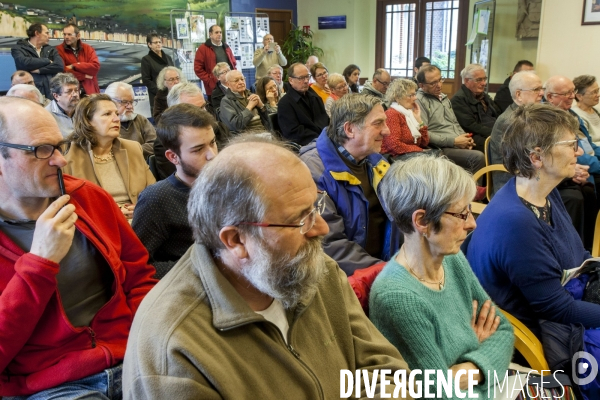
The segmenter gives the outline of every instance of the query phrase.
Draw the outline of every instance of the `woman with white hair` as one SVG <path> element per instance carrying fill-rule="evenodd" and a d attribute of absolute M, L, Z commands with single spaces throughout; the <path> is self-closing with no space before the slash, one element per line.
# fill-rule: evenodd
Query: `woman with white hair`
<path fill-rule="evenodd" d="M 168 92 L 172 89 L 172 87 L 179 83 L 187 83 L 187 79 L 179 68 L 173 66 L 169 66 L 162 69 L 156 80 L 157 90 L 158 88 L 154 101 L 154 106 L 152 114 L 155 125 L 158 124 L 161 114 L 168 108 L 167 99 Z"/>
<path fill-rule="evenodd" d="M 389 109 L 385 112 L 388 118 L 386 122 L 391 134 L 383 138 L 381 154 L 389 154 L 395 159 L 408 157 L 422 152 L 427 146 L 429 142 L 429 138 L 428 131 L 421 118 L 421 111 L 416 99 L 416 94 L 417 86 L 412 80 L 406 79 L 396 79 L 390 85 L 386 93 L 386 100 L 390 105 Z"/>
<path fill-rule="evenodd" d="M 396 224 L 404 235 L 404 243 L 399 251 L 386 265 L 373 284 L 370 294 L 370 319 L 389 341 L 396 346 L 412 369 L 452 371 L 453 379 L 458 371 L 467 371 L 460 379 L 460 389 L 467 388 L 467 376 L 470 372 L 480 384 L 475 386 L 473 391 L 481 398 L 487 398 L 488 371 L 495 371 L 498 376 L 504 376 L 512 356 L 514 340 L 513 329 L 505 317 L 499 313 L 473 273 L 460 248 L 470 230 L 477 226 L 468 206 L 476 191 L 476 186 L 470 174 L 444 157 L 425 155 L 392 164 L 382 183 L 382 198 Z M 433 394 L 440 389 L 434 379 Z"/>
<path fill-rule="evenodd" d="M 349 88 L 344 76 L 338 73 L 332 73 L 327 79 L 327 84 L 330 89 L 330 95 L 325 102 L 325 109 L 328 116 L 331 117 L 331 109 L 335 101 L 339 100 L 340 98 L 349 93 Z"/>

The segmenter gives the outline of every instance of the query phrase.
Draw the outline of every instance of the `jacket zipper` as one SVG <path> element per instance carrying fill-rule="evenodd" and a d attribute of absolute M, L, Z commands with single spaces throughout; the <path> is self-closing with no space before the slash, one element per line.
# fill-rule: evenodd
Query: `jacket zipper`
<path fill-rule="evenodd" d="M 96 335 L 92 328 L 90 327 L 87 328 L 91 338 L 91 346 L 92 348 L 96 348 Z"/>

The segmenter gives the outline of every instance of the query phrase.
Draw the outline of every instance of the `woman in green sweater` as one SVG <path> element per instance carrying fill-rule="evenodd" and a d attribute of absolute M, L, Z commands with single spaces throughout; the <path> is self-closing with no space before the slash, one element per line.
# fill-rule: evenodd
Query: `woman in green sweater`
<path fill-rule="evenodd" d="M 382 271 L 372 286 L 370 297 L 370 317 L 379 330 L 397 347 L 412 369 L 433 370 L 451 371 L 453 378 L 459 370 L 465 370 L 460 379 L 460 388 L 464 391 L 468 386 L 468 372 L 472 371 L 479 384 L 473 388 L 480 398 L 487 398 L 489 374 L 496 375 L 503 378 L 512 356 L 514 341 L 513 329 L 508 321 L 496 309 L 473 273 L 460 249 L 468 232 L 476 227 L 469 205 L 476 192 L 475 183 L 467 172 L 445 158 L 423 155 L 406 161 L 393 164 L 382 184 L 382 198 L 399 228 L 404 234 L 405 242 L 401 249 Z M 437 393 L 435 382 L 430 392 Z"/>

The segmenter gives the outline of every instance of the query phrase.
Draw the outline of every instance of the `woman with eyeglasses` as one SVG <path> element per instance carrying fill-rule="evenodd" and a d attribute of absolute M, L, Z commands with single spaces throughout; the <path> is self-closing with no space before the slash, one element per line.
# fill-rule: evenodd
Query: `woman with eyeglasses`
<path fill-rule="evenodd" d="M 381 150 L 381 154 L 388 154 L 396 160 L 406 158 L 421 153 L 427 146 L 429 142 L 429 138 L 428 131 L 421 118 L 421 111 L 416 99 L 416 94 L 417 86 L 412 80 L 404 79 L 396 79 L 390 85 L 386 93 L 386 99 L 390 106 L 386 113 L 388 118 L 386 122 L 391 134 L 384 137 Z"/>
<path fill-rule="evenodd" d="M 359 82 L 361 70 L 358 66 L 354 64 L 350 64 L 344 69 L 343 74 L 347 82 L 352 93 L 359 93 Z"/>
<path fill-rule="evenodd" d="M 315 82 L 310 85 L 311 89 L 320 97 L 324 105 L 332 92 L 327 84 L 328 74 L 328 70 L 323 63 L 319 62 L 312 65 L 310 71 L 313 78 L 314 78 Z"/>
<path fill-rule="evenodd" d="M 256 93 L 265 106 L 268 114 L 276 114 L 278 109 L 278 103 L 280 99 L 281 95 L 279 91 L 279 88 L 274 78 L 267 76 L 259 79 L 256 83 Z"/>
<path fill-rule="evenodd" d="M 163 112 L 168 108 L 167 98 L 168 94 L 172 87 L 179 83 L 186 83 L 188 82 L 182 71 L 178 68 L 171 66 L 169 66 L 162 69 L 158 75 L 156 81 L 157 89 L 157 93 L 154 100 L 154 107 L 152 113 L 154 124 L 157 125 Z"/>
<path fill-rule="evenodd" d="M 156 182 L 144 158 L 141 145 L 137 142 L 119 138 L 120 126 L 120 121 L 116 106 L 109 96 L 104 94 L 98 94 L 82 99 L 74 112 L 74 132 L 68 139 L 72 141 L 72 146 L 66 157 L 68 164 L 64 168 L 64 173 L 88 180 L 102 187 L 110 194 L 120 207 L 124 215 L 131 221 L 138 195 L 148 186 Z"/>
<path fill-rule="evenodd" d="M 142 58 L 141 63 L 141 68 L 142 82 L 148 89 L 151 112 L 153 112 L 154 106 L 154 99 L 158 91 L 157 82 L 157 77 L 162 69 L 168 66 L 174 66 L 172 58 L 164 52 L 162 50 L 162 39 L 157 33 L 150 33 L 147 37 L 147 44 L 149 51 L 147 55 Z"/>
<path fill-rule="evenodd" d="M 331 90 L 331 94 L 327 99 L 325 103 L 325 109 L 328 116 L 331 117 L 331 109 L 335 101 L 339 100 L 340 98 L 349 93 L 349 88 L 347 83 L 345 79 L 342 74 L 336 73 L 332 73 L 327 80 L 327 84 Z"/>
<path fill-rule="evenodd" d="M 476 185 L 469 173 L 444 157 L 424 155 L 392 164 L 382 183 L 382 200 L 387 206 L 392 218 L 404 235 L 404 242 L 398 253 L 388 262 L 374 282 L 369 297 L 369 317 L 386 338 L 397 347 L 411 369 L 452 371 L 453 378 L 460 369 L 467 371 L 460 380 L 460 389 L 467 388 L 467 374 L 471 373 L 481 383 L 472 390 L 482 398 L 487 398 L 488 382 L 488 371 L 494 371 L 500 376 L 504 376 L 512 356 L 514 340 L 512 327 L 493 304 L 473 273 L 461 249 L 469 231 L 477 227 L 470 209 L 470 202 L 476 192 Z M 430 392 L 436 393 L 438 389 L 436 385 Z"/>
<path fill-rule="evenodd" d="M 590 136 L 592 142 L 596 145 L 600 145 L 600 114 L 599 110 L 595 108 L 600 102 L 600 89 L 597 81 L 595 77 L 590 75 L 582 75 L 577 77 L 573 81 L 576 92 L 575 97 L 578 103 L 570 108 L 579 115 L 579 117 L 583 119 Z"/>

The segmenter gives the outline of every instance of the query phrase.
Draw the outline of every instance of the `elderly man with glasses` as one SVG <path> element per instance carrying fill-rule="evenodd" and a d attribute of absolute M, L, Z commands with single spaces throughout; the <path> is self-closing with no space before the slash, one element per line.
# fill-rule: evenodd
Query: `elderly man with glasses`
<path fill-rule="evenodd" d="M 134 96 L 134 91 L 132 86 L 124 82 L 114 82 L 107 86 L 105 93 L 110 96 L 117 106 L 117 110 L 121 122 L 120 129 L 120 137 L 138 142 L 142 145 L 144 158 L 146 158 L 154 153 L 153 145 L 156 138 L 156 133 L 155 129 L 145 116 L 135 113 L 134 108 L 137 103 Z"/>
<path fill-rule="evenodd" d="M 374 370 L 407 373 L 407 366 L 399 352 L 385 339 L 364 314 L 345 275 L 333 260 L 324 254 L 320 240 L 328 233 L 328 225 L 321 215 L 329 205 L 327 194 L 318 190 L 306 165 L 293 153 L 276 142 L 247 135 L 227 147 L 205 166 L 191 190 L 188 205 L 189 220 L 196 242 L 146 298 L 136 317 L 135 327 L 129 337 L 123 376 L 124 399 L 162 399 L 175 397 L 181 399 L 331 399 L 341 397 L 340 370 L 360 370 L 372 382 Z M 361 385 L 359 398 L 367 398 L 365 387 Z M 394 392 L 394 382 L 386 388 L 388 394 Z M 407 386 L 406 376 L 396 384 Z M 381 390 L 378 386 L 374 391 L 378 397 Z"/>
<path fill-rule="evenodd" d="M 439 68 L 433 65 L 422 66 L 417 75 L 419 86 L 417 93 L 417 101 L 421 110 L 421 117 L 424 125 L 428 126 L 429 139 L 429 146 L 441 149 L 442 153 L 454 162 L 473 173 L 485 166 L 484 148 L 477 146 L 470 133 L 466 133 L 458 122 L 451 103 L 448 97 L 442 93 L 443 79 Z"/>
<path fill-rule="evenodd" d="M 456 118 L 463 130 L 473 134 L 472 138 L 479 150 L 484 151 L 485 140 L 490 136 L 493 127 L 496 120 L 502 111 L 485 91 L 488 79 L 484 68 L 478 64 L 469 64 L 461 72 L 461 76 L 463 83 L 457 93 L 452 97 L 451 102 Z"/>
<path fill-rule="evenodd" d="M 329 117 L 326 112 L 323 101 L 309 86 L 309 81 L 311 76 L 306 66 L 300 63 L 293 63 L 288 70 L 288 80 L 290 84 L 289 90 L 278 103 L 278 120 L 281 132 L 284 139 L 302 146 L 308 144 L 314 139 L 318 137 L 321 132 L 329 123 Z"/>
<path fill-rule="evenodd" d="M 147 264 L 147 253 L 112 197 L 97 185 L 65 174 L 63 185 L 59 170 L 67 165 L 66 157 L 71 142 L 65 142 L 56 122 L 47 110 L 28 100 L 16 98 L 0 98 L 0 118 L 3 128 L 0 134 L 0 304 L 0 370 L 2 374 L 0 396 L 23 398 L 75 398 L 121 398 L 121 365 L 133 318 L 141 301 L 154 285 L 154 268 Z"/>
<path fill-rule="evenodd" d="M 54 99 L 45 107 L 49 111 L 55 119 L 64 138 L 70 136 L 74 129 L 72 118 L 76 107 L 80 100 L 79 90 L 80 90 L 79 82 L 75 76 L 70 73 L 58 73 L 50 80 L 50 90 Z"/>
<path fill-rule="evenodd" d="M 371 82 L 366 82 L 363 88 L 361 93 L 363 94 L 375 96 L 383 101 L 388 88 L 391 82 L 391 77 L 389 73 L 384 68 L 379 68 L 374 72 L 373 78 Z M 386 104 L 382 103 L 385 111 L 388 108 Z"/>

